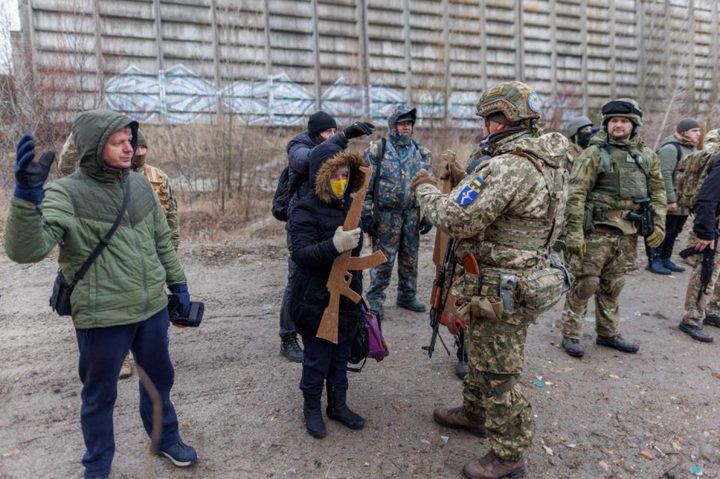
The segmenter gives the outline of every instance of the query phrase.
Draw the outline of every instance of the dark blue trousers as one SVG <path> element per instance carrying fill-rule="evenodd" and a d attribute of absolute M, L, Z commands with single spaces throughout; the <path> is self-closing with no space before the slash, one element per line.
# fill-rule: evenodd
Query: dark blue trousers
<path fill-rule="evenodd" d="M 76 329 L 76 335 L 80 354 L 79 361 L 79 375 L 83 385 L 81 396 L 81 424 L 86 450 L 82 460 L 86 477 L 109 474 L 115 450 L 113 426 L 113 410 L 117 395 L 118 376 L 123 360 L 130 349 L 133 353 L 136 364 L 144 369 L 160 393 L 163 404 L 162 424 L 163 428 L 159 448 L 164 449 L 180 440 L 177 417 L 169 396 L 174 380 L 174 372 L 168 349 L 168 337 L 169 317 L 165 308 L 148 319 L 134 324 L 104 328 Z M 152 428 L 152 402 L 145 388 L 140 384 L 140 417 L 149 436 Z"/>
<path fill-rule="evenodd" d="M 303 354 L 303 366 L 300 389 L 304 391 L 322 390 L 326 379 L 330 384 L 340 386 L 347 386 L 347 366 L 351 351 L 352 339 L 341 342 L 336 345 L 328 341 L 318 338 L 313 335 L 302 335 L 304 349 Z"/>

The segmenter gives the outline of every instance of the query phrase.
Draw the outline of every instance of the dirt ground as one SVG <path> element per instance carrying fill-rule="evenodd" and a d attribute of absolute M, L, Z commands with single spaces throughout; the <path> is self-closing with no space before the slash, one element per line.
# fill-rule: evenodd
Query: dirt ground
<path fill-rule="evenodd" d="M 329 421 L 327 439 L 315 440 L 304 432 L 298 384 L 301 368 L 280 358 L 277 319 L 286 273 L 286 251 L 281 226 L 271 220 L 257 223 L 224 244 L 183 244 L 180 251 L 194 299 L 206 302 L 205 322 L 196 330 L 171 328 L 171 351 L 177 375 L 173 394 L 184 440 L 198 449 L 200 462 L 184 471 L 148 453 L 148 442 L 137 413 L 137 378 L 121 381 L 115 412 L 116 453 L 112 478 L 461 478 L 463 464 L 488 452 L 487 443 L 464 432 L 442 428 L 431 420 L 433 407 L 460 405 L 462 384 L 453 374 L 454 361 L 439 347 L 431 361 L 421 349 L 431 339 L 427 314 L 414 314 L 394 307 L 394 290 L 389 292 L 384 329 L 392 354 L 381 363 L 369 362 L 361 373 L 350 375 L 349 403 L 368 420 L 365 430 L 353 431 Z M 720 478 L 720 333 L 716 344 L 698 344 L 677 330 L 689 272 L 666 277 L 654 276 L 640 268 L 629 275 L 621 303 L 623 335 L 641 342 L 638 355 L 627 355 L 594 345 L 593 319 L 585 326 L 586 357 L 581 360 L 570 358 L 559 349 L 559 304 L 530 328 L 522 382 L 533 407 L 536 429 L 535 442 L 529 452 L 530 478 L 689 478 L 702 467 L 703 477 Z M 46 304 L 57 264 L 51 258 L 33 266 L 16 266 L 0 253 L 0 478 L 81 477 L 80 459 L 84 448 L 79 424 L 80 384 L 76 371 L 78 353 L 70 320 L 54 316 Z M 432 276 L 432 234 L 422 240 L 420 296 L 428 299 Z"/>

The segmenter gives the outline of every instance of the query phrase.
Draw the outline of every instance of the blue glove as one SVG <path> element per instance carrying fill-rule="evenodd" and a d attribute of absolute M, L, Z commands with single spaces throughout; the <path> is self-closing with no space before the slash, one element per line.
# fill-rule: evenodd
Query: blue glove
<path fill-rule="evenodd" d="M 44 195 L 43 185 L 49 174 L 51 166 L 55 158 L 55 154 L 54 150 L 50 150 L 43 153 L 38 161 L 34 161 L 35 153 L 34 149 L 35 147 L 33 138 L 31 134 L 25 133 L 21 138 L 16 148 L 15 185 L 15 196 L 38 205 L 42 202 Z"/>
<path fill-rule="evenodd" d="M 172 293 L 180 302 L 182 306 L 182 314 L 186 316 L 189 312 L 190 306 L 190 297 L 188 289 L 187 284 L 175 284 L 168 287 Z"/>
<path fill-rule="evenodd" d="M 424 216 L 420 221 L 418 225 L 418 230 L 421 235 L 427 234 L 432 228 L 433 226 Z"/>

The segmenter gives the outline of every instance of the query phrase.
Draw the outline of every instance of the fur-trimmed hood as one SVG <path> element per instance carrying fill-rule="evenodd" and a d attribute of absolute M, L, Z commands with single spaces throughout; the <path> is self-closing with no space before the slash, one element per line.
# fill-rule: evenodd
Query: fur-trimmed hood
<path fill-rule="evenodd" d="M 363 174 L 359 168 L 364 165 L 364 160 L 362 154 L 352 151 L 342 151 L 328 158 L 311 158 L 311 173 L 314 180 L 314 190 L 317 197 L 326 204 L 331 204 L 333 199 L 330 190 L 330 180 L 334 172 L 338 167 L 345 166 L 349 167 L 349 181 L 347 190 L 345 196 L 355 193 L 362 187 L 363 181 Z"/>

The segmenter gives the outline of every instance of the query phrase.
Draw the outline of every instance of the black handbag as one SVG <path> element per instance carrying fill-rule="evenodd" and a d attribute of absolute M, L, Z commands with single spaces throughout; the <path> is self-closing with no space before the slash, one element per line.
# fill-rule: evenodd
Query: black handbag
<path fill-rule="evenodd" d="M 119 212 L 111 228 L 100 241 L 75 275 L 72 283 L 68 282 L 61 270 L 58 270 L 57 275 L 54 282 L 52 294 L 49 300 L 50 307 L 60 316 L 71 316 L 72 314 L 70 299 L 75 285 L 82 279 L 92 264 L 102 252 L 104 248 L 108 245 L 112 237 L 115 233 L 127 209 L 130 196 L 130 184 L 128 179 L 123 192 L 123 201 Z"/>

